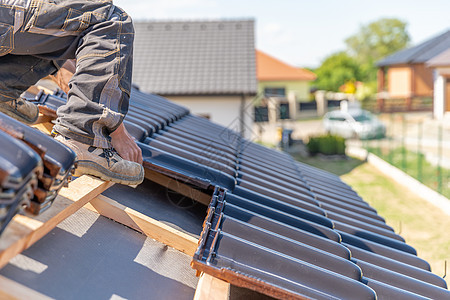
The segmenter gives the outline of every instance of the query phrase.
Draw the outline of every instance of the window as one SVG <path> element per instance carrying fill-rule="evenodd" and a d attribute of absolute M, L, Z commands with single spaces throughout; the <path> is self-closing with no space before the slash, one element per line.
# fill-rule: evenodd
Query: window
<path fill-rule="evenodd" d="M 266 106 L 255 106 L 254 109 L 254 121 L 257 122 L 267 122 L 269 121 L 268 112 L 268 107 Z"/>
<path fill-rule="evenodd" d="M 342 122 L 346 120 L 345 117 L 337 116 L 331 116 L 329 119 L 329 120 L 334 121 L 338 121 Z"/>
<path fill-rule="evenodd" d="M 361 114 L 359 115 L 354 115 L 353 118 L 354 118 L 356 122 L 364 122 L 371 121 L 371 117 L 369 115 Z"/>
<path fill-rule="evenodd" d="M 286 89 L 283 87 L 268 87 L 264 88 L 264 95 L 267 97 L 285 97 L 286 95 Z"/>
<path fill-rule="evenodd" d="M 287 103 L 280 103 L 279 108 L 279 119 L 284 120 L 284 119 L 288 119 L 290 118 L 289 111 L 289 104 Z"/>

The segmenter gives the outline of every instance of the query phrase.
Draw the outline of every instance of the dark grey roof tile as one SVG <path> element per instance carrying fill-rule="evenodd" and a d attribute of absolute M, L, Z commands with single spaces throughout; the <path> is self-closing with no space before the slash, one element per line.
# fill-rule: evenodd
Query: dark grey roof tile
<path fill-rule="evenodd" d="M 135 46 L 133 72 L 133 80 L 143 91 L 160 94 L 177 94 L 181 95 L 204 94 L 256 94 L 257 88 L 254 37 L 254 20 L 220 20 L 218 21 L 163 21 L 135 22 Z"/>

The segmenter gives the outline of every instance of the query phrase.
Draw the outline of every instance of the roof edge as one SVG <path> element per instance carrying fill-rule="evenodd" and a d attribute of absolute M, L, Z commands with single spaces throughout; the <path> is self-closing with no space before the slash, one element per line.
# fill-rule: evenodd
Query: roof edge
<path fill-rule="evenodd" d="M 378 67 L 384 67 L 393 65 L 404 64 L 409 64 L 413 61 L 415 57 L 421 54 L 425 51 L 429 50 L 429 46 L 427 49 L 420 49 L 421 46 L 425 45 L 427 43 L 432 43 L 433 41 L 433 46 L 435 46 L 441 42 L 440 37 L 444 37 L 446 35 L 450 35 L 450 28 L 438 34 L 434 35 L 431 37 L 413 46 L 409 47 L 403 49 L 393 53 L 377 61 L 375 65 Z M 415 53 L 411 54 L 406 61 L 400 61 L 392 63 L 389 63 L 389 60 L 395 55 L 397 55 L 403 52 L 414 50 L 416 48 L 418 48 Z M 419 63 L 427 63 L 425 62 L 416 62 Z"/>
<path fill-rule="evenodd" d="M 185 93 L 178 93 L 180 94 L 174 93 L 167 94 L 163 93 L 151 92 L 150 93 L 165 97 L 175 97 L 173 96 L 182 97 L 227 97 L 231 96 L 240 97 L 244 95 L 245 96 L 256 96 L 258 92 L 254 91 L 256 92 L 246 92 L 238 93 L 240 92 L 230 93 L 191 93 L 193 94 Z"/>
<path fill-rule="evenodd" d="M 133 20 L 133 23 L 137 24 L 148 23 L 192 23 L 213 22 L 255 22 L 256 20 L 257 19 L 251 17 L 248 17 L 244 18 L 213 18 L 207 19 L 209 18 L 201 19 L 190 18 L 170 19 L 159 18 L 141 19 L 137 19 Z"/>
<path fill-rule="evenodd" d="M 290 77 L 289 78 L 275 77 L 277 78 L 263 77 L 258 78 L 259 83 L 260 82 L 269 81 L 294 81 L 292 82 L 301 81 L 312 81 L 316 80 L 317 76 L 314 76 L 314 78 L 311 77 L 311 79 L 294 79 Z"/>
<path fill-rule="evenodd" d="M 269 76 L 267 77 L 259 75 L 257 70 L 257 77 L 258 81 L 313 81 L 317 79 L 317 75 L 313 72 L 304 68 L 300 67 L 296 67 L 278 58 L 259 49 L 255 49 L 256 60 L 258 60 L 258 55 L 264 56 L 276 62 L 289 68 L 298 73 L 294 76 L 283 77 L 283 75 L 275 77 L 271 77 Z M 257 69 L 260 63 L 257 61 Z"/>

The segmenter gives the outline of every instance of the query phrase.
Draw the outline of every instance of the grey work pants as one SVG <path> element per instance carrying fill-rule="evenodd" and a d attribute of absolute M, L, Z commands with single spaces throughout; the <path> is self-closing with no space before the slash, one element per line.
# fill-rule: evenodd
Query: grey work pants
<path fill-rule="evenodd" d="M 68 103 L 57 110 L 58 117 L 54 130 L 59 133 L 84 143 L 98 147 L 106 148 L 110 147 L 109 135 L 120 125 L 127 111 L 131 85 L 132 57 L 134 30 L 131 18 L 119 8 L 113 5 L 112 1 L 74 0 L 35 1 L 29 0 L 0 0 L 0 102 L 18 98 L 22 92 L 42 78 L 56 72 L 65 60 L 77 58 L 76 72 L 69 83 Z"/>

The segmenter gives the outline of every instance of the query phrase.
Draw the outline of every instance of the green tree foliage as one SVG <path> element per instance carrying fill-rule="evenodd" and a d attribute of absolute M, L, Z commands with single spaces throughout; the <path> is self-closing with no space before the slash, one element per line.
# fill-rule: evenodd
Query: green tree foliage
<path fill-rule="evenodd" d="M 346 39 L 345 42 L 348 48 L 350 55 L 356 58 L 361 63 L 374 62 L 407 46 L 410 40 L 409 34 L 406 29 L 407 25 L 405 22 L 394 18 L 384 18 L 364 26 L 362 26 L 356 34 Z"/>
<path fill-rule="evenodd" d="M 410 41 L 410 37 L 406 29 L 407 23 L 395 18 L 384 18 L 361 27 L 355 35 L 351 36 L 345 40 L 350 55 L 356 59 L 360 65 L 361 69 L 361 73 L 363 81 L 368 83 L 376 81 L 376 69 L 375 62 L 406 47 Z"/>
<path fill-rule="evenodd" d="M 339 52 L 333 54 L 327 57 L 319 68 L 314 71 L 317 75 L 317 79 L 315 84 L 317 88 L 333 91 L 338 91 L 340 86 L 350 81 L 361 81 L 374 92 L 376 87 L 376 68 L 375 63 L 382 58 L 402 49 L 408 45 L 410 38 L 406 29 L 407 25 L 405 22 L 394 18 L 384 18 L 377 21 L 361 26 L 358 32 L 345 40 L 347 47 L 347 51 Z"/>
<path fill-rule="evenodd" d="M 321 66 L 317 69 L 315 71 L 317 78 L 315 85 L 318 89 L 321 89 L 331 91 L 338 91 L 340 86 L 347 82 L 352 81 L 360 80 L 360 67 L 356 60 L 348 55 L 346 52 L 337 52 L 329 56 L 323 61 Z"/>

